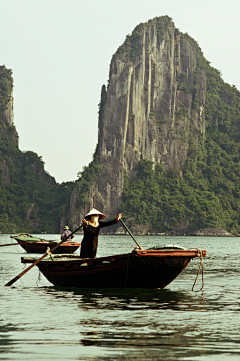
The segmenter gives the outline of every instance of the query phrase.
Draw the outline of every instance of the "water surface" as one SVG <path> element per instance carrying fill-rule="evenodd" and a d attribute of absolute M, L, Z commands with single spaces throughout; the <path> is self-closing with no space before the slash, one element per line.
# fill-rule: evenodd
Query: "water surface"
<path fill-rule="evenodd" d="M 18 246 L 0 247 L 0 360 L 154 360 L 240 360 L 240 288 L 239 267 L 240 237 L 190 237 L 140 236 L 136 239 L 145 248 L 166 244 L 177 244 L 187 248 L 199 248 L 208 250 L 208 255 L 204 260 L 204 293 L 191 291 L 199 266 L 199 259 L 194 259 L 178 278 L 163 290 L 129 289 L 103 289 L 86 289 L 66 290 L 53 287 L 35 267 L 19 280 L 11 287 L 4 287 L 5 283 L 21 272 L 26 265 L 20 264 L 20 257 L 28 255 Z M 98 256 L 104 256 L 132 251 L 135 245 L 129 236 L 100 236 L 99 243 Z M 0 244 L 12 242 L 8 235 L 0 235 Z M 201 277 L 199 277 L 195 290 L 201 289 Z M 43 235 L 47 239 L 55 239 L 53 235 Z M 77 235 L 74 240 L 81 241 L 82 236 Z"/>

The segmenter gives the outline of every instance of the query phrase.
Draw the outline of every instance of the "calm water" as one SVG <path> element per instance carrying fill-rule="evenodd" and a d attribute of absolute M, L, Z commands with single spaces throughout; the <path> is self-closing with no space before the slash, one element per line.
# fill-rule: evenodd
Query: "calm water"
<path fill-rule="evenodd" d="M 19 258 L 27 254 L 18 246 L 0 247 L 0 360 L 157 360 L 240 360 L 240 279 L 239 268 L 240 238 L 142 236 L 137 238 L 142 246 L 148 248 L 155 245 L 176 244 L 189 248 L 197 247 L 208 250 L 208 255 L 204 260 L 204 275 L 205 283 L 204 292 L 195 293 L 191 291 L 199 266 L 199 259 L 194 259 L 178 278 L 163 290 L 101 290 L 91 289 L 68 291 L 54 288 L 43 276 L 39 277 L 39 272 L 36 266 L 11 287 L 4 287 L 4 284 L 22 271 L 24 267 Z M 100 236 L 98 256 L 108 255 L 130 251 L 136 246 L 129 236 Z M 10 235 L 0 235 L 0 244 L 11 243 Z M 201 278 L 199 277 L 195 290 L 201 288 Z M 54 239 L 55 236 L 46 235 L 46 239 Z M 76 236 L 75 240 L 80 241 L 83 236 Z"/>

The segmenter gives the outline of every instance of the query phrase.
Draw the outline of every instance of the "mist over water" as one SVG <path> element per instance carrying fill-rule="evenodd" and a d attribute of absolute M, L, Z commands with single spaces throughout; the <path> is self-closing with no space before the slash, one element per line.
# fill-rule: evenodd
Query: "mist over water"
<path fill-rule="evenodd" d="M 199 259 L 194 259 L 184 271 L 166 289 L 160 290 L 138 289 L 81 289 L 67 290 L 54 287 L 41 275 L 36 266 L 11 287 L 4 287 L 5 283 L 21 272 L 25 266 L 20 263 L 20 256 L 28 256 L 20 246 L 0 247 L 0 360 L 145 360 L 240 360 L 240 292 L 239 267 L 240 239 L 233 237 L 229 238 L 219 237 L 192 237 L 138 236 L 137 241 L 145 248 L 158 245 L 177 244 L 187 248 L 208 249 L 208 254 L 204 261 L 204 292 L 191 292 L 199 266 Z M 104 256 L 132 251 L 135 245 L 129 236 L 100 236 L 99 243 L 98 256 Z M 0 244 L 11 243 L 9 235 L 0 235 Z M 199 276 L 195 289 L 200 289 L 202 284 Z M 46 239 L 55 239 L 54 235 L 46 235 Z M 81 241 L 82 236 L 77 235 L 74 240 Z"/>

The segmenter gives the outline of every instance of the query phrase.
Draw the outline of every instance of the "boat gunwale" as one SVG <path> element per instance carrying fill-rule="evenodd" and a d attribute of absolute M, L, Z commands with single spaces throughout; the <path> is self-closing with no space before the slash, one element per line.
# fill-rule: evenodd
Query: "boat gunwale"
<path fill-rule="evenodd" d="M 123 258 L 132 258 L 139 257 L 137 258 L 150 257 L 189 257 L 192 259 L 196 257 L 200 257 L 200 253 L 204 258 L 207 254 L 206 250 L 193 249 L 189 250 L 135 250 L 130 253 L 113 255 L 109 256 L 92 258 L 81 258 L 78 256 L 69 257 L 69 255 L 61 255 L 53 256 L 53 260 L 49 259 L 44 259 L 39 262 L 46 265 L 49 263 L 52 264 L 56 262 L 60 265 L 60 264 L 75 263 L 90 263 L 95 264 L 110 260 L 114 261 L 112 260 Z M 32 257 L 21 257 L 21 263 L 34 263 L 38 258 Z"/>
<path fill-rule="evenodd" d="M 15 238 L 16 240 L 19 244 L 23 243 L 25 247 L 26 246 L 32 247 L 35 246 L 54 246 L 58 244 L 59 244 L 59 247 L 64 246 L 75 246 L 80 247 L 81 245 L 81 243 L 65 242 L 64 242 L 60 244 L 58 242 L 54 241 L 49 241 L 51 242 L 46 241 L 42 242 L 35 241 L 31 241 L 19 240 Z"/>
<path fill-rule="evenodd" d="M 15 236 L 16 235 L 11 235 L 10 238 L 12 238 L 16 240 L 19 244 L 23 243 L 25 247 L 29 245 L 31 247 L 36 245 L 43 246 L 54 246 L 58 244 L 59 244 L 59 247 L 64 246 L 75 246 L 80 247 L 82 243 L 78 242 L 69 242 L 69 241 L 61 243 L 60 245 L 56 240 L 52 240 L 40 239 L 42 238 L 32 236 L 32 235 L 20 233 L 19 235 Z M 22 239 L 18 238 L 22 235 L 26 235 L 26 239 Z M 35 240 L 31 240 L 32 237 Z M 24 238 L 24 237 L 25 236 L 21 237 Z"/>

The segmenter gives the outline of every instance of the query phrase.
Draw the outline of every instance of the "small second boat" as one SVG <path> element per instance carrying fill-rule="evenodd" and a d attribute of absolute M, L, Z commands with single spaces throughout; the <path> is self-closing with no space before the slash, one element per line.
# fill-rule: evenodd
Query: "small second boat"
<path fill-rule="evenodd" d="M 33 235 L 27 234 L 22 233 L 20 234 L 15 236 L 15 235 L 10 236 L 10 238 L 12 238 L 16 240 L 22 247 L 27 253 L 33 253 L 42 254 L 46 253 L 48 246 L 50 250 L 60 242 L 60 238 L 59 240 L 47 240 L 32 236 Z M 80 247 L 81 243 L 70 242 L 66 241 L 59 245 L 59 247 L 52 253 L 59 254 L 71 254 L 73 253 Z"/>

